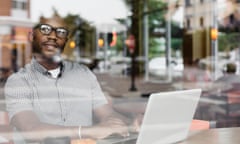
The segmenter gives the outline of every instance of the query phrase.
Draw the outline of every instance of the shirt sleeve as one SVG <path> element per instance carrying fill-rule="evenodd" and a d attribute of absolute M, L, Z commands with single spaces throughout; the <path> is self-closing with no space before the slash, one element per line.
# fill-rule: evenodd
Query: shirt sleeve
<path fill-rule="evenodd" d="M 108 102 L 103 92 L 97 79 L 95 75 L 89 70 L 88 69 L 89 76 L 90 74 L 91 84 L 91 91 L 93 99 L 93 108 L 96 109 L 96 108 L 101 106 L 107 104 Z"/>
<path fill-rule="evenodd" d="M 30 88 L 28 84 L 24 78 L 17 74 L 13 74 L 13 75 L 9 77 L 5 85 L 4 89 L 4 93 L 6 101 L 6 106 L 10 120 L 11 120 L 14 115 L 19 112 L 27 110 L 33 110 L 31 98 L 31 92 Z"/>

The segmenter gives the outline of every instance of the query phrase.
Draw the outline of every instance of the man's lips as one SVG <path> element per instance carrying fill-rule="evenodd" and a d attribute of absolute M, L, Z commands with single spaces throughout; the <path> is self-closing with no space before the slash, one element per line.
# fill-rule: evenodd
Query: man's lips
<path fill-rule="evenodd" d="M 45 45 L 46 48 L 50 50 L 52 50 L 56 49 L 56 46 L 50 45 Z"/>
<path fill-rule="evenodd" d="M 48 43 L 44 43 L 43 46 L 45 47 L 49 50 L 53 50 L 57 48 L 58 48 L 57 44 Z"/>

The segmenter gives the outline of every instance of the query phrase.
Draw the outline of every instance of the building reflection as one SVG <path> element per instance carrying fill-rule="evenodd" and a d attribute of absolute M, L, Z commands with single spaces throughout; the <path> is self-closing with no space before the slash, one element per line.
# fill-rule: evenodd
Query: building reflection
<path fill-rule="evenodd" d="M 0 56 L 0 68 L 4 69 L 8 69 L 13 71 L 15 72 L 27 62 L 30 60 L 31 56 L 31 49 L 30 44 L 28 40 L 28 36 L 31 31 L 33 24 L 30 19 L 30 0 L 6 0 L 4 1 L 0 1 Z"/>

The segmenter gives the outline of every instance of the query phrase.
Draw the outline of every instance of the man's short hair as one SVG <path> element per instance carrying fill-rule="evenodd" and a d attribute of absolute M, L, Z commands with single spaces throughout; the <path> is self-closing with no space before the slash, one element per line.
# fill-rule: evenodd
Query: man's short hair
<path fill-rule="evenodd" d="M 44 21 L 47 21 L 51 19 L 53 20 L 53 19 L 65 25 L 66 25 L 65 21 L 64 20 L 61 16 L 56 13 L 55 13 L 51 16 L 53 17 L 47 17 L 49 18 L 42 16 L 39 18 L 39 22 L 34 25 L 33 28 L 34 29 L 36 29 L 39 24 L 44 23 L 46 22 Z"/>

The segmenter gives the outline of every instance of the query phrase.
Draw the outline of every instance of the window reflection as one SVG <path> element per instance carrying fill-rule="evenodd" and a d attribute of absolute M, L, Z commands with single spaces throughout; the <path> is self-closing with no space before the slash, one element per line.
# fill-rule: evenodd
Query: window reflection
<path fill-rule="evenodd" d="M 133 119 L 139 114 L 144 115 L 147 102 L 151 93 L 199 88 L 203 90 L 199 103 L 193 119 L 208 121 L 215 124 L 211 128 L 234 127 L 240 127 L 240 70 L 239 25 L 240 21 L 239 16 L 239 1 L 217 0 L 201 0 L 197 1 L 187 0 L 178 1 L 177 3 L 170 3 L 153 0 L 149 0 L 146 6 L 139 2 L 132 3 L 128 0 L 125 4 L 132 8 L 128 10 L 131 15 L 123 18 L 117 18 L 116 23 L 95 25 L 88 21 L 80 15 L 69 15 L 61 16 L 67 23 L 72 32 L 69 37 L 69 41 L 66 45 L 64 51 L 60 54 L 62 59 L 85 65 L 96 77 L 102 90 L 111 106 L 117 111 L 130 118 Z M 33 54 L 28 36 L 34 24 L 30 19 L 29 1 L 9 0 L 9 10 L 0 11 L 0 22 L 5 22 L 0 28 L 0 111 L 6 112 L 4 90 L 5 82 L 10 75 L 16 73 L 30 61 Z M 62 91 L 66 90 L 64 94 L 76 95 L 83 91 L 77 89 L 80 85 L 75 81 L 81 77 L 79 74 L 77 77 L 71 77 L 71 81 L 66 84 Z M 47 85 L 42 84 L 41 88 L 45 86 L 48 88 L 43 88 L 46 95 L 52 92 Z M 133 42 L 135 47 L 129 51 L 128 46 L 128 42 Z M 135 35 L 135 41 L 130 41 L 127 39 L 130 34 Z M 137 91 L 130 91 L 132 82 L 136 85 Z M 217 30 L 213 38 L 211 31 L 213 28 Z M 64 112 L 65 116 L 70 115 L 71 110 Z M 45 103 L 46 107 L 51 105 L 52 102 Z M 9 16 L 9 20 L 1 19 Z M 76 87 L 72 87 L 70 83 L 74 83 Z M 55 14 L 61 9 L 56 8 Z M 4 5 L 0 5 L 1 10 Z M 10 19 L 14 17 L 19 19 Z M 110 44 L 114 41 L 114 45 Z M 63 105 L 60 109 L 64 109 Z"/>

